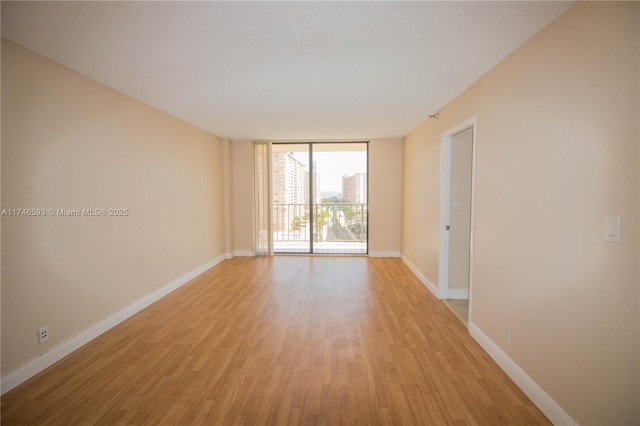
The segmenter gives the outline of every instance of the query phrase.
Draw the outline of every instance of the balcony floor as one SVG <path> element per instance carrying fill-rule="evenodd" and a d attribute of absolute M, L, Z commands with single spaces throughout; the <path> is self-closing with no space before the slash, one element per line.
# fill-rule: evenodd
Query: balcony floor
<path fill-rule="evenodd" d="M 367 254 L 367 242 L 339 242 L 323 241 L 323 242 L 314 242 L 314 254 Z M 309 241 L 274 241 L 274 253 L 309 253 Z"/>

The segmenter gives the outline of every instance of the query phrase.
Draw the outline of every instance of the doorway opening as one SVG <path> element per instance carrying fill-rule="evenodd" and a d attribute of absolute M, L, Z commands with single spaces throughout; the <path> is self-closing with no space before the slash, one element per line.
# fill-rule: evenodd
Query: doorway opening
<path fill-rule="evenodd" d="M 476 118 L 475 117 L 442 134 L 441 191 L 439 285 L 439 296 L 466 326 L 471 319 L 471 304 L 473 268 L 474 204 L 475 190 Z"/>
<path fill-rule="evenodd" d="M 273 142 L 271 149 L 271 234 L 274 254 L 296 253 L 315 254 L 368 254 L 368 142 L 310 142 L 288 143 Z"/>

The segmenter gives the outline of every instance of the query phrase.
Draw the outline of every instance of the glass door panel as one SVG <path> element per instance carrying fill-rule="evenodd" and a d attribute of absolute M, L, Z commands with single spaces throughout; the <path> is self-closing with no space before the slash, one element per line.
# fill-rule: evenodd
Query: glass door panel
<path fill-rule="evenodd" d="M 287 144 L 273 143 L 272 148 L 272 221 L 273 243 L 274 253 L 311 253 L 311 237 L 312 233 L 310 205 L 309 200 L 309 165 L 310 147 L 309 143 L 299 144 Z"/>
<path fill-rule="evenodd" d="M 357 143 L 313 143 L 312 148 L 312 209 L 314 214 L 313 253 L 334 254 L 367 254 L 367 226 L 368 198 L 367 151 L 368 145 L 365 141 Z"/>

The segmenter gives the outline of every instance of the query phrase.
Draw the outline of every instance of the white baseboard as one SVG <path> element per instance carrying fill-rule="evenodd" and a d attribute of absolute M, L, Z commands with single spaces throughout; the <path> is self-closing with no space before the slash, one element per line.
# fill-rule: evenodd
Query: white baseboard
<path fill-rule="evenodd" d="M 401 257 L 401 255 L 399 251 L 370 251 L 368 254 L 369 257 L 379 257 L 396 258 Z"/>
<path fill-rule="evenodd" d="M 251 257 L 255 256 L 255 253 L 253 251 L 247 250 L 237 250 L 233 252 L 234 256 L 243 257 Z"/>
<path fill-rule="evenodd" d="M 150 305 L 214 266 L 225 260 L 225 253 L 180 277 L 145 297 L 117 312 L 108 318 L 92 326 L 75 336 L 53 348 L 27 364 L 6 376 L 0 380 L 0 395 L 4 394 L 37 374 L 107 331 Z"/>
<path fill-rule="evenodd" d="M 234 253 L 232 252 L 225 252 L 224 254 L 224 258 L 227 260 L 232 259 L 234 257 Z"/>
<path fill-rule="evenodd" d="M 468 329 L 470 334 L 491 357 L 546 416 L 555 425 L 577 425 L 578 423 L 554 400 L 521 369 L 518 365 L 472 322 L 469 322 Z"/>
<path fill-rule="evenodd" d="M 438 288 L 435 284 L 430 281 L 418 270 L 416 266 L 411 263 L 407 257 L 401 254 L 401 258 L 403 261 L 409 268 L 426 287 L 438 298 Z"/>
<path fill-rule="evenodd" d="M 468 289 L 448 288 L 447 294 L 447 298 L 450 299 L 468 299 Z"/>

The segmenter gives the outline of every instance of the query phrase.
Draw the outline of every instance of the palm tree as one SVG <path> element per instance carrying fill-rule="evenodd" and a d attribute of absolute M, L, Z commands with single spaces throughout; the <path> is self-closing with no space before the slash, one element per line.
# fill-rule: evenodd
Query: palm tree
<path fill-rule="evenodd" d="M 315 215 L 315 241 L 324 241 L 323 231 L 324 233 L 324 225 L 326 225 L 330 216 L 330 215 L 326 208 L 319 205 L 317 205 Z"/>

